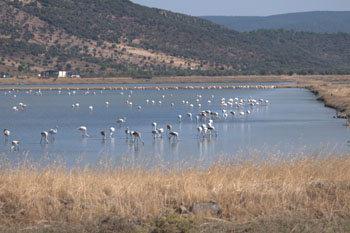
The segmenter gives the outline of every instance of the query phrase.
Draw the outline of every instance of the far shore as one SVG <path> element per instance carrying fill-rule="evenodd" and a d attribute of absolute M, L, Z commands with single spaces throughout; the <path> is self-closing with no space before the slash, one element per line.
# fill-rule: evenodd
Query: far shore
<path fill-rule="evenodd" d="M 11 78 L 6 78 L 0 79 L 0 85 L 56 85 L 79 84 L 151 84 L 172 83 L 170 84 L 179 83 L 276 83 L 283 82 L 304 83 L 309 81 L 313 81 L 336 82 L 336 83 L 343 82 L 350 82 L 350 75 L 311 75 L 305 76 L 293 75 L 294 76 L 283 75 L 279 76 L 182 76 L 160 77 L 154 77 L 151 79 L 143 79 L 128 77 L 112 77 L 106 78 L 102 77 L 90 78 L 43 78 L 33 77 Z"/>

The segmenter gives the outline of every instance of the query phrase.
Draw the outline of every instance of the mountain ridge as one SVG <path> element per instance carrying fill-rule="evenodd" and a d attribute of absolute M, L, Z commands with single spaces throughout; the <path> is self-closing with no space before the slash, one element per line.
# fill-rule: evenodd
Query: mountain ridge
<path fill-rule="evenodd" d="M 350 33 L 350 11 L 309 11 L 307 12 L 302 12 L 279 14 L 268 16 L 202 16 L 200 17 L 235 30 L 242 32 L 264 29 L 280 29 L 321 33 L 338 33 L 336 32 Z"/>
<path fill-rule="evenodd" d="M 224 27 L 203 19 L 153 8 L 149 8 L 124 0 L 26 0 L 25 2 L 16 0 L 0 1 L 0 51 L 1 55 L 0 72 L 18 75 L 34 75 L 43 70 L 52 69 L 76 69 L 85 77 L 158 75 L 215 75 L 258 74 L 307 74 L 350 73 L 350 36 L 346 34 L 329 35 L 279 30 L 263 30 L 241 33 Z"/>

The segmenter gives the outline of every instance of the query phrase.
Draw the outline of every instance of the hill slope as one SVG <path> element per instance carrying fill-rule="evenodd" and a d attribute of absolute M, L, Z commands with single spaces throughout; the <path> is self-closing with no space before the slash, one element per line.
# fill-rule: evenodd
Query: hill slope
<path fill-rule="evenodd" d="M 295 72 L 302 73 L 348 73 L 350 69 L 350 36 L 346 34 L 328 35 L 277 30 L 278 31 L 258 31 L 246 33 L 240 33 L 202 19 L 157 9 L 144 7 L 125 0 L 32 0 L 20 1 L 5 0 L 0 3 L 0 51 L 1 57 L 0 72 L 22 75 L 33 74 L 46 69 L 79 69 L 83 76 L 152 75 L 186 75 L 190 74 L 213 75 L 287 73 Z"/>
<path fill-rule="evenodd" d="M 288 14 L 274 15 L 265 17 L 235 16 L 203 16 L 202 18 L 209 20 L 216 23 L 241 32 L 262 29 L 280 29 L 321 33 L 338 33 L 336 32 L 350 33 L 350 12 L 315 11 L 315 12 L 292 13 Z"/>

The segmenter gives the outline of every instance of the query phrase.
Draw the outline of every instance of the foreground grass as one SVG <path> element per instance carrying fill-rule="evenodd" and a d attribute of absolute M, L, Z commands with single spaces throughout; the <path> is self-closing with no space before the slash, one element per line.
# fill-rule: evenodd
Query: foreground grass
<path fill-rule="evenodd" d="M 20 165 L 6 164 L 2 163 L 0 175 L 0 232 L 130 232 L 292 232 L 350 232 L 350 156 L 329 156 L 325 158 L 301 158 L 290 161 L 269 158 L 263 161 L 219 162 L 206 169 L 192 168 L 184 170 L 172 169 L 168 170 L 155 168 L 150 170 L 125 166 L 113 169 L 106 167 L 99 169 L 70 169 L 57 165 L 39 169 L 37 165 L 24 162 Z M 221 206 L 220 211 L 191 211 L 192 207 L 199 203 L 215 203 Z"/>

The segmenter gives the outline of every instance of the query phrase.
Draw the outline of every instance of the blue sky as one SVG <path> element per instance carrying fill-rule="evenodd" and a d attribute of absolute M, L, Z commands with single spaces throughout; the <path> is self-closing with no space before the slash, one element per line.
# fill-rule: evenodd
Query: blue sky
<path fill-rule="evenodd" d="M 324 11 L 350 11 L 350 0 L 171 0 L 130 0 L 133 2 L 147 6 L 170 10 L 176 12 L 183 13 L 195 16 L 212 15 L 243 16 L 264 16 L 278 14 L 298 12 L 313 11 L 319 10 Z"/>

